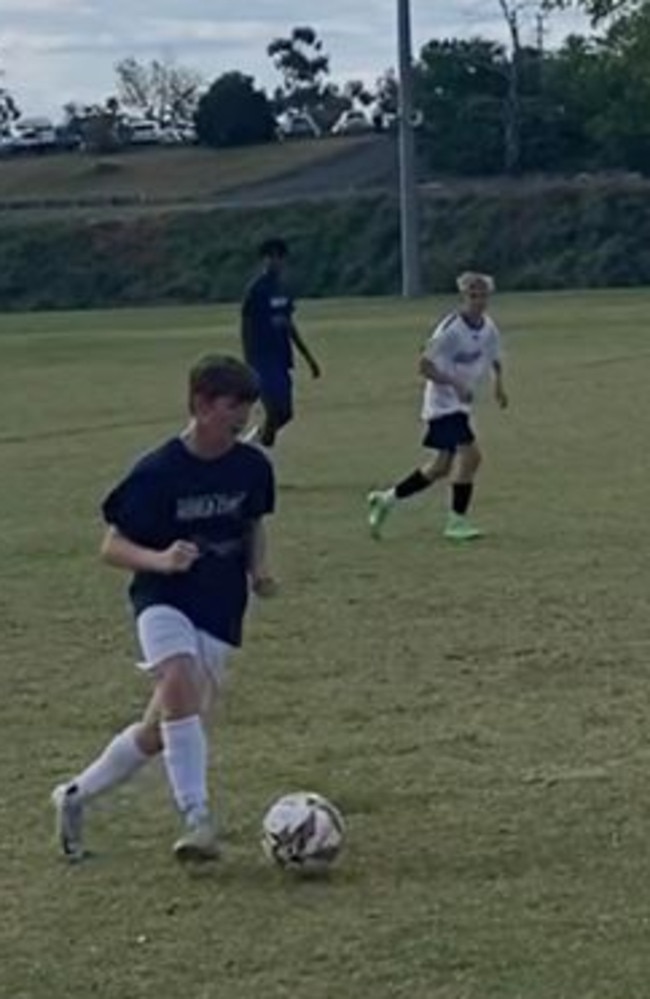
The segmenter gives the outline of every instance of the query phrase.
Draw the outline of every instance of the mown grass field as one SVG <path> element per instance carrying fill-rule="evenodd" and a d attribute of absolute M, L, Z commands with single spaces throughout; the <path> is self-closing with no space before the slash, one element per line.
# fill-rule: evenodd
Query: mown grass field
<path fill-rule="evenodd" d="M 353 139 L 325 139 L 321 141 L 286 142 L 266 146 L 214 151 L 200 147 L 132 149 L 120 154 L 97 156 L 76 153 L 7 157 L 0 161 L 0 201 L 39 200 L 107 198 L 129 195 L 154 200 L 174 201 L 189 197 L 209 199 L 232 189 L 259 182 L 330 159 L 354 147 L 360 141 Z"/>
<path fill-rule="evenodd" d="M 648 393 L 647 293 L 503 296 L 496 310 L 505 330 L 512 408 L 505 416 L 484 400 L 477 417 L 486 457 L 474 512 L 489 534 L 479 545 L 458 550 L 442 542 L 444 494 L 431 495 L 397 512 L 381 545 L 364 533 L 365 491 L 409 470 L 419 456 L 415 357 L 429 316 L 446 303 L 353 302 L 306 305 L 302 323 L 327 369 L 322 383 L 299 380 L 300 418 L 284 438 L 278 458 L 280 504 L 272 537 L 283 596 L 254 610 L 217 738 L 214 778 L 227 835 L 227 857 L 214 872 L 190 878 L 169 860 L 176 824 L 161 774 L 154 771 L 92 814 L 87 835 L 97 859 L 73 870 L 60 863 L 52 844 L 49 791 L 136 714 L 147 693 L 132 667 L 135 654 L 121 577 L 98 564 L 99 498 L 134 455 L 179 426 L 183 416 L 185 368 L 204 349 L 234 348 L 235 309 L 4 317 L 0 322 L 0 616 L 3 695 L 0 701 L 0 996 L 15 999 L 178 999 L 358 999 L 647 999 L 650 970 L 650 782 L 648 558 Z M 348 849 L 328 883 L 295 883 L 268 867 L 258 847 L 259 816 L 277 794 L 303 786 L 328 794 L 348 816 Z"/>

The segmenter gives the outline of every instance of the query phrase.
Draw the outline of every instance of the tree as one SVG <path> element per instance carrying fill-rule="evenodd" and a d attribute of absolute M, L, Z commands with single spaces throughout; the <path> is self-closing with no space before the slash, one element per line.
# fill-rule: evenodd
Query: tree
<path fill-rule="evenodd" d="M 84 105 L 70 102 L 64 106 L 64 124 L 61 130 L 62 140 L 72 148 L 80 145 L 86 152 L 103 155 L 118 152 L 127 144 L 129 136 L 128 129 L 123 120 L 119 103 L 116 97 L 109 97 L 104 104 Z"/>
<path fill-rule="evenodd" d="M 254 78 L 235 71 L 224 74 L 218 78 L 200 100 L 195 120 L 199 142 L 214 147 L 239 146 L 270 142 L 276 138 L 276 124 L 271 104 L 265 92 L 255 88 Z"/>
<path fill-rule="evenodd" d="M 424 124 L 419 134 L 423 157 L 436 172 L 467 174 L 492 174 L 500 172 L 503 166 L 503 140 L 502 109 L 506 93 L 507 61 L 505 50 L 497 43 L 478 38 L 467 40 L 452 39 L 431 41 L 423 48 L 415 70 L 415 89 L 416 105 L 423 112 Z"/>
<path fill-rule="evenodd" d="M 610 17 L 631 13 L 643 6 L 647 0 L 544 0 L 543 6 L 548 10 L 557 9 L 565 10 L 573 7 L 581 9 L 589 16 L 594 24 L 598 24 Z"/>
<path fill-rule="evenodd" d="M 153 60 L 148 64 L 141 63 L 132 56 L 116 64 L 119 96 L 122 104 L 161 124 L 185 124 L 192 121 L 198 105 L 199 93 L 203 82 L 200 74 L 189 68 L 176 65 L 172 62 Z"/>
<path fill-rule="evenodd" d="M 283 84 L 276 92 L 276 110 L 281 111 L 291 110 L 300 111 L 310 111 L 322 101 L 326 79 L 329 74 L 330 64 L 329 56 L 323 52 L 323 43 L 314 29 L 308 26 L 294 27 L 289 38 L 275 38 L 267 48 L 267 53 L 283 78 Z"/>
<path fill-rule="evenodd" d="M 397 115 L 399 111 L 399 84 L 396 72 L 392 69 L 388 69 L 383 75 L 379 77 L 376 83 L 375 92 L 376 99 L 379 111 L 384 115 Z"/>
<path fill-rule="evenodd" d="M 21 112 L 15 100 L 7 88 L 0 86 L 0 127 L 4 127 L 21 117 Z M 0 73 L 0 78 L 2 77 L 2 73 Z"/>

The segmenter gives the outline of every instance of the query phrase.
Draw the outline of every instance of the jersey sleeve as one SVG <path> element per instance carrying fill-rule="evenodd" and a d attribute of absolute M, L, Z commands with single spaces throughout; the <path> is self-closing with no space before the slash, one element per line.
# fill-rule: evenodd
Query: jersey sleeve
<path fill-rule="evenodd" d="M 275 479 L 272 464 L 266 459 L 260 462 L 259 470 L 256 476 L 254 485 L 247 496 L 246 507 L 246 515 L 248 520 L 258 520 L 274 512 L 275 506 Z"/>
<path fill-rule="evenodd" d="M 102 514 L 106 523 L 115 528 L 128 539 L 144 546 L 155 546 L 159 544 L 167 532 L 164 493 L 157 477 L 135 468 L 107 495 L 102 504 Z"/>
<path fill-rule="evenodd" d="M 453 321 L 448 318 L 440 323 L 434 330 L 426 344 L 423 354 L 424 358 L 433 363 L 441 360 L 446 361 L 453 360 L 454 349 L 456 339 Z"/>

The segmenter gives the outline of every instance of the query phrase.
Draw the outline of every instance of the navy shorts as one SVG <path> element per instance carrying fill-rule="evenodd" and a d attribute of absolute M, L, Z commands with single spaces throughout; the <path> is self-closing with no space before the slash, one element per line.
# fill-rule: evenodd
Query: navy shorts
<path fill-rule="evenodd" d="M 458 448 L 472 444 L 476 439 L 467 413 L 459 411 L 429 420 L 428 428 L 423 441 L 424 447 L 454 454 Z"/>
<path fill-rule="evenodd" d="M 293 417 L 293 386 L 291 370 L 281 367 L 275 368 L 258 368 L 257 372 L 260 383 L 260 398 L 266 410 L 279 418 L 284 422 L 288 422 Z"/>

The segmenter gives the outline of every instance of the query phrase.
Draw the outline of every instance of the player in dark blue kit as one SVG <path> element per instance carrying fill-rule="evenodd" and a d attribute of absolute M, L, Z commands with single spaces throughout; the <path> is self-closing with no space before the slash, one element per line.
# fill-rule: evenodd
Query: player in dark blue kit
<path fill-rule="evenodd" d="M 264 265 L 262 271 L 247 288 L 242 307 L 242 343 L 244 359 L 259 375 L 261 400 L 264 411 L 263 427 L 254 427 L 244 436 L 247 441 L 257 441 L 266 448 L 273 447 L 279 431 L 293 419 L 293 392 L 292 377 L 294 346 L 306 362 L 314 379 L 321 376 L 320 366 L 298 332 L 294 320 L 295 302 L 283 278 L 283 273 L 288 254 L 287 244 L 282 239 L 271 239 L 262 244 L 259 252 Z"/>
<path fill-rule="evenodd" d="M 276 588 L 267 566 L 263 520 L 274 508 L 274 479 L 271 465 L 260 450 L 238 441 L 260 392 L 256 374 L 236 358 L 206 357 L 191 370 L 189 381 L 190 422 L 185 430 L 139 460 L 103 502 L 103 514 L 108 526 L 101 550 L 106 563 L 133 572 L 130 593 L 143 660 L 139 666 L 153 678 L 153 695 L 142 721 L 119 733 L 91 765 L 53 792 L 59 842 L 64 855 L 72 861 L 83 858 L 82 826 L 86 803 L 133 776 L 144 764 L 162 752 L 169 783 L 185 827 L 173 850 L 180 860 L 204 860 L 218 857 L 217 830 L 208 804 L 206 718 L 222 683 L 229 654 L 240 644 L 249 588 L 261 596 L 271 595 Z"/>

